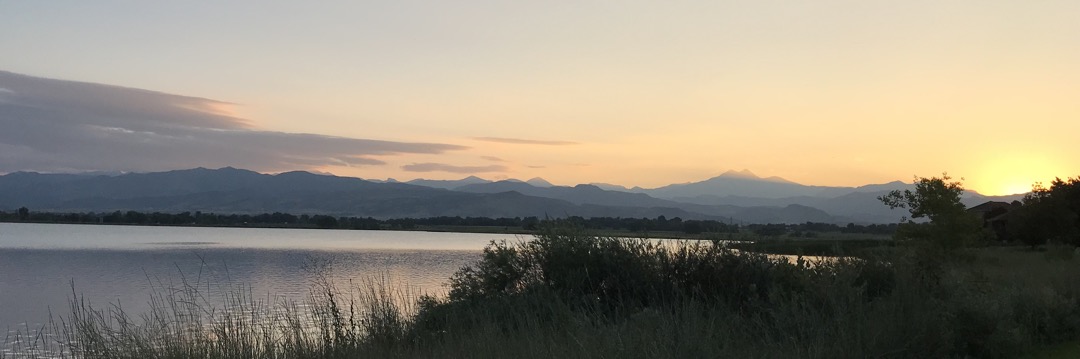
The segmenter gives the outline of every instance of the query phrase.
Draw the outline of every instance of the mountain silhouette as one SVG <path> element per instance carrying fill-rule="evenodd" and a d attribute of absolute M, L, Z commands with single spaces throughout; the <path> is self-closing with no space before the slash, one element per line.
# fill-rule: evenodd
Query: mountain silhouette
<path fill-rule="evenodd" d="M 505 217 L 547 216 L 552 217 L 575 216 L 652 217 L 661 216 L 706 219 L 713 217 L 673 208 L 653 208 L 580 205 L 556 199 L 531 196 L 512 191 L 493 193 L 476 193 L 460 192 L 401 183 L 377 183 L 355 178 L 320 175 L 299 171 L 270 175 L 232 168 L 213 169 L 198 168 L 165 172 L 124 174 L 116 176 L 94 176 L 71 174 L 45 174 L 21 172 L 0 176 L 0 208 L 13 209 L 23 206 L 42 211 L 160 211 L 165 212 L 200 211 L 224 213 L 250 213 L 281 212 L 361 216 L 388 218 L 448 216 Z"/>
<path fill-rule="evenodd" d="M 597 185 L 556 186 L 540 179 L 489 181 L 474 176 L 458 180 L 415 180 L 405 183 L 394 181 L 381 182 L 300 171 L 286 172 L 273 175 L 229 167 L 217 169 L 200 168 L 152 173 L 96 174 L 48 174 L 17 172 L 0 176 L 0 209 L 11 210 L 23 206 L 42 211 L 108 211 L 125 210 L 170 212 L 193 211 L 228 213 L 284 212 L 386 218 L 449 216 L 515 217 L 535 216 L 632 217 L 655 217 L 661 215 L 686 219 L 720 219 L 737 223 L 799 223 L 806 222 L 849 223 L 888 223 L 898 221 L 907 212 L 883 206 L 877 198 L 890 190 L 912 188 L 911 184 L 899 182 L 852 187 L 805 186 L 778 178 L 761 178 L 748 171 L 730 171 L 705 181 L 648 189 L 616 190 L 623 187 L 603 188 Z M 1019 199 L 1021 195 L 993 197 L 967 192 L 963 201 L 970 206 L 990 200 L 1008 201 Z"/>
<path fill-rule="evenodd" d="M 546 180 L 542 178 L 538 177 L 535 177 L 524 182 L 533 186 L 538 187 L 553 187 L 554 185 Z"/>
<path fill-rule="evenodd" d="M 485 183 L 490 183 L 491 181 L 474 176 L 470 176 L 459 180 L 438 180 L 416 179 L 405 182 L 405 183 L 435 188 L 450 189 L 472 184 Z"/>
<path fill-rule="evenodd" d="M 811 196 L 820 192 L 823 188 L 815 186 L 806 186 L 777 177 L 761 178 L 746 169 L 742 171 L 728 171 L 718 176 L 703 181 L 669 185 L 652 189 L 633 188 L 633 192 L 644 193 L 661 198 L 694 197 L 705 195 L 718 196 L 734 195 L 767 198 L 778 198 L 798 196 Z"/>

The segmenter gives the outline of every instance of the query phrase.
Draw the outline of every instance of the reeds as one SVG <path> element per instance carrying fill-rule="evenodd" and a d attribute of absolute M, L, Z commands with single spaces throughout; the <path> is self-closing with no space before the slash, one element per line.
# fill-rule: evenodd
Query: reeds
<path fill-rule="evenodd" d="M 451 280 L 450 293 L 446 297 L 413 296 L 385 277 L 354 282 L 343 288 L 326 280 L 314 283 L 309 300 L 298 302 L 252 296 L 249 288 L 232 288 L 220 303 L 205 295 L 205 284 L 185 282 L 162 290 L 151 301 L 151 310 L 134 316 L 113 304 L 99 309 L 74 295 L 69 315 L 49 326 L 5 341 L 21 345 L 1 356 L 96 358 L 356 358 L 360 357 L 481 358 L 673 358 L 706 357 L 772 358 L 836 358 L 1015 357 L 1040 346 L 1080 339 L 1080 261 L 1069 256 L 1002 248 L 976 249 L 958 261 L 923 257 L 902 247 L 876 257 L 846 258 L 810 263 L 730 250 L 720 242 L 661 244 L 654 241 L 598 237 L 574 231 L 553 231 L 520 243 L 492 243 L 477 263 L 462 269 Z"/>

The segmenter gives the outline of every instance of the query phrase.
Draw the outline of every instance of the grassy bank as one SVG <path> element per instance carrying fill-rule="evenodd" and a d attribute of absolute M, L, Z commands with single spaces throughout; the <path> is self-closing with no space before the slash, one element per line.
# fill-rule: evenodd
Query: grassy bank
<path fill-rule="evenodd" d="M 895 247 L 895 241 L 879 239 L 846 239 L 824 238 L 822 239 L 775 239 L 744 241 L 728 244 L 730 248 L 746 251 L 769 254 L 819 256 L 863 256 L 876 251 Z"/>
<path fill-rule="evenodd" d="M 368 282 L 346 291 L 326 282 L 316 287 L 309 303 L 265 303 L 239 292 L 226 304 L 204 302 L 193 285 L 173 290 L 155 299 L 155 311 L 136 318 L 115 308 L 97 309 L 77 300 L 71 314 L 49 332 L 77 358 L 340 358 L 373 357 L 470 358 L 542 357 L 579 358 L 612 357 L 646 358 L 729 357 L 766 358 L 911 358 L 944 357 L 1010 358 L 1080 339 L 1080 258 L 1073 258 L 1072 248 L 1056 248 L 1043 252 L 998 248 L 970 250 L 948 258 L 904 247 L 854 257 L 816 263 L 790 262 L 701 240 L 673 247 L 646 240 L 614 239 L 562 229 L 547 231 L 524 243 L 492 243 L 478 262 L 452 277 L 449 296 L 410 300 L 385 283 Z"/>

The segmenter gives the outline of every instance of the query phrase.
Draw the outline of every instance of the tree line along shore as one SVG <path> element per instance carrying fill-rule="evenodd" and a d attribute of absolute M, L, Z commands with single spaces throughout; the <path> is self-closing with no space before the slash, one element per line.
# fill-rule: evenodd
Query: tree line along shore
<path fill-rule="evenodd" d="M 574 216 L 562 218 L 520 217 L 502 218 L 446 216 L 419 218 L 401 218 L 381 219 L 369 217 L 294 214 L 278 212 L 255 214 L 221 214 L 196 211 L 179 213 L 127 211 L 99 212 L 70 212 L 36 211 L 23 207 L 12 211 L 0 211 L 0 222 L 174 226 L 287 228 L 374 230 L 415 230 L 529 234 L 534 233 L 546 222 L 557 221 L 590 230 L 646 236 L 659 233 L 684 238 L 706 237 L 710 235 L 746 232 L 764 237 L 779 238 L 783 236 L 813 238 L 822 233 L 866 234 L 887 236 L 896 231 L 897 224 L 840 224 L 810 222 L 794 224 L 742 224 L 718 220 L 684 220 L 678 217 L 670 218 L 659 216 L 655 218 L 583 217 Z"/>

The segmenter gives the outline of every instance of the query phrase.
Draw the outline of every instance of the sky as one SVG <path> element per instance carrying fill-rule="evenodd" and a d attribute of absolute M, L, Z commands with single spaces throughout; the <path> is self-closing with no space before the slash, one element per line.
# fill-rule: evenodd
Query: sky
<path fill-rule="evenodd" d="M 1080 176 L 1080 1 L 591 1 L 203 1 L 166 2 L 106 1 L 0 1 L 0 172 L 144 171 L 230 166 L 266 172 L 305 170 L 366 178 L 456 179 L 471 175 L 492 179 L 542 177 L 556 184 L 603 183 L 648 187 L 704 180 L 734 168 L 813 185 L 852 186 L 950 174 L 984 195 L 1026 192 L 1033 182 Z"/>

